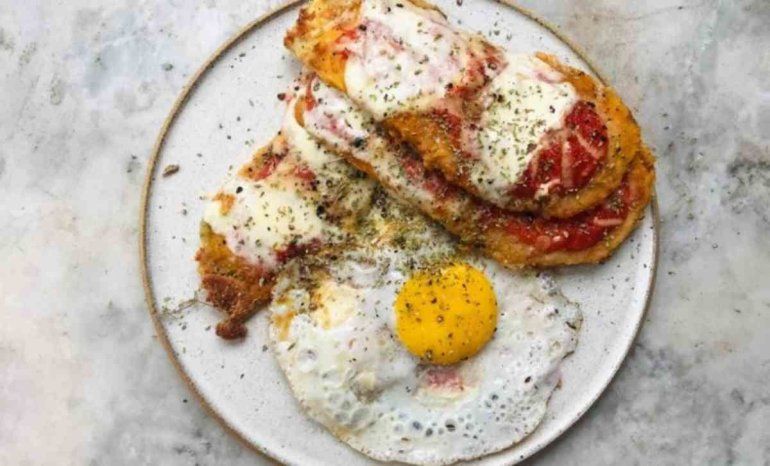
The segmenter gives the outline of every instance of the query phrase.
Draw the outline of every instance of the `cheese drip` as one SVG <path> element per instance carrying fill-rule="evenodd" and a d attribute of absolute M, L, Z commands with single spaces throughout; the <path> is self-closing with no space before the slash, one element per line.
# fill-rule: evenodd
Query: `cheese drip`
<path fill-rule="evenodd" d="M 475 145 L 474 153 L 479 155 L 471 170 L 471 181 L 485 198 L 504 205 L 509 191 L 519 180 L 539 149 L 546 133 L 562 128 L 566 116 L 578 100 L 575 89 L 568 83 L 562 82 L 562 76 L 539 59 L 528 55 L 513 55 L 508 57 L 508 64 L 501 74 L 492 81 L 483 96 L 484 108 L 478 128 L 472 135 Z"/>

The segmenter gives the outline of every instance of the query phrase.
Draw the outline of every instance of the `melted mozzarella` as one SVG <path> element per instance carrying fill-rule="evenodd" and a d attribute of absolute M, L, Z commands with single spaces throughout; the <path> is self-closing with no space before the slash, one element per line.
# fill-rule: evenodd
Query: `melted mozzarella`
<path fill-rule="evenodd" d="M 332 214 L 338 217 L 348 217 L 364 211 L 370 200 L 375 184 L 370 180 L 361 178 L 355 169 L 340 156 L 331 152 L 305 128 L 296 121 L 295 106 L 299 98 L 298 95 L 288 106 L 282 129 L 282 133 L 298 158 L 312 169 L 319 181 L 316 189 L 332 208 Z M 359 112 L 346 113 L 345 101 L 329 100 L 332 105 L 337 104 L 333 110 L 335 122 L 340 125 L 340 130 L 350 141 L 366 137 L 363 127 L 365 117 Z M 323 92 L 317 98 L 322 102 L 323 96 Z M 304 95 L 304 90 L 299 95 Z"/>
<path fill-rule="evenodd" d="M 526 55 L 512 55 L 502 73 L 493 79 L 483 96 L 484 108 L 478 130 L 474 133 L 478 159 L 471 172 L 471 180 L 485 197 L 494 202 L 504 202 L 510 189 L 519 179 L 526 169 L 545 134 L 562 126 L 566 116 L 578 100 L 575 89 L 568 83 L 562 82 L 562 76 L 538 58 Z"/>
<path fill-rule="evenodd" d="M 220 195 L 213 199 L 206 208 L 204 215 L 204 221 L 209 224 L 214 232 L 224 237 L 228 247 L 233 253 L 254 263 L 263 264 L 268 267 L 277 265 L 276 252 L 294 242 L 301 244 L 336 233 L 336 228 L 322 220 L 316 213 L 316 207 L 313 202 L 301 196 L 299 190 L 294 182 L 279 170 L 266 179 L 256 182 L 240 177 L 235 177 L 228 181 L 220 191 Z M 223 209 L 223 202 L 218 198 L 231 196 L 235 199 L 229 209 Z"/>
<path fill-rule="evenodd" d="M 373 131 L 373 121 L 340 92 L 323 83 L 315 78 L 313 88 L 313 96 L 316 102 L 312 110 L 305 112 L 304 116 L 305 132 L 342 151 L 359 152 L 362 160 L 369 161 L 370 157 L 369 152 L 365 150 L 356 151 L 356 144 L 363 150 L 363 144 Z"/>
<path fill-rule="evenodd" d="M 387 188 L 392 196 L 407 203 L 429 206 L 435 203 L 435 196 L 423 187 L 417 185 L 407 178 L 399 160 L 402 156 L 391 142 L 376 132 L 375 122 L 342 93 L 316 80 L 316 84 L 313 89 L 313 94 L 317 102 L 313 109 L 305 112 L 304 121 L 307 132 L 339 151 L 348 153 L 353 157 L 370 165 L 378 178 Z"/>
<path fill-rule="evenodd" d="M 362 0 L 359 37 L 350 44 L 350 52 L 345 71 L 345 81 L 348 95 L 379 121 L 398 112 L 411 111 L 426 111 L 440 106 L 450 83 L 456 85 L 467 78 L 474 53 L 474 39 L 455 30 L 438 11 L 416 7 L 408 1 L 388 0 Z M 463 148 L 477 158 L 469 174 L 482 197 L 500 205 L 505 205 L 511 187 L 519 181 L 546 133 L 561 127 L 566 116 L 578 99 L 575 89 L 555 70 L 536 57 L 522 54 L 508 56 L 505 69 L 493 78 L 480 97 L 483 110 L 479 122 L 463 134 Z"/>
<path fill-rule="evenodd" d="M 393 0 L 364 0 L 360 9 L 362 29 L 361 37 L 352 44 L 352 53 L 345 68 L 345 83 L 350 96 L 380 120 L 393 113 L 409 110 L 425 110 L 446 94 L 447 84 L 459 82 L 465 72 L 469 61 L 468 39 L 460 33 L 452 29 L 443 16 L 434 10 L 419 8 L 410 3 Z"/>
<path fill-rule="evenodd" d="M 357 176 L 356 171 L 337 156 L 326 150 L 297 123 L 294 112 L 295 100 L 290 104 L 281 129 L 288 148 L 288 153 L 272 174 L 259 182 L 237 175 L 226 182 L 217 195 L 212 198 L 205 210 L 204 221 L 209 224 L 214 232 L 224 237 L 228 247 L 233 253 L 251 262 L 273 267 L 277 265 L 277 252 L 292 244 L 306 244 L 315 240 L 325 243 L 334 242 L 343 238 L 342 226 L 367 210 L 374 186 L 372 182 Z M 298 165 L 308 168 L 314 173 L 317 182 L 314 190 L 310 190 L 307 185 L 292 173 Z M 325 213 L 335 217 L 335 224 L 326 220 Z M 223 201 L 233 199 L 232 203 Z"/>
<path fill-rule="evenodd" d="M 337 157 L 326 150 L 315 140 L 309 134 L 296 120 L 294 112 L 294 103 L 297 101 L 292 101 L 289 105 L 284 117 L 281 129 L 281 133 L 286 139 L 288 145 L 298 157 L 303 162 L 316 174 L 330 171 L 330 165 L 336 161 Z"/>

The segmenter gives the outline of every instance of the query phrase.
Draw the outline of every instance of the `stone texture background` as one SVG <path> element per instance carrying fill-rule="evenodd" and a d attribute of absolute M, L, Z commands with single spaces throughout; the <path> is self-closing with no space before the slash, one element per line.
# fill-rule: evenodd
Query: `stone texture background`
<path fill-rule="evenodd" d="M 160 124 L 187 78 L 222 41 L 279 1 L 191 0 L 41 1 L 5 0 L 0 6 L 0 215 L 0 341 L 0 464 L 231 465 L 268 463 L 230 437 L 190 396 L 155 337 L 146 311 L 139 273 L 137 219 L 146 164 Z M 572 430 L 528 463 L 533 464 L 770 464 L 770 446 L 770 160 L 770 2 L 763 0 L 652 0 L 640 3 L 617 0 L 524 0 L 522 4 L 556 25 L 585 50 L 630 104 L 658 156 L 661 250 L 657 288 L 644 326 L 630 357 L 605 395 Z"/>

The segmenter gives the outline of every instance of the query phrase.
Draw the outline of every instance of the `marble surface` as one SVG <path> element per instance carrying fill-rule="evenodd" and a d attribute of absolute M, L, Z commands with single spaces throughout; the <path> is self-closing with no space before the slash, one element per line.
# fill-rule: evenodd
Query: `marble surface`
<path fill-rule="evenodd" d="M 266 460 L 234 440 L 196 403 L 172 367 L 155 336 L 145 308 L 138 261 L 138 223 L 142 181 L 155 136 L 176 95 L 193 72 L 219 44 L 253 18 L 280 2 L 220 0 L 193 1 L 107 0 L 37 1 L 5 0 L 0 7 L 0 215 L 0 333 L 0 465 L 165 464 L 267 464 Z M 607 393 L 573 429 L 528 464 L 770 464 L 770 443 L 770 159 L 770 1 L 699 0 L 630 2 L 619 0 L 526 0 L 521 3 L 554 23 L 586 51 L 633 108 L 657 156 L 661 213 L 661 251 L 657 288 L 643 328 L 631 354 Z"/>

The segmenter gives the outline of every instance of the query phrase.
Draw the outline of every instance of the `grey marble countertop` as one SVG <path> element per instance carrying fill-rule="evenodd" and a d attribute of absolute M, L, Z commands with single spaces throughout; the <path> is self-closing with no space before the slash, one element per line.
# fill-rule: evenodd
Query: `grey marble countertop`
<path fill-rule="evenodd" d="M 156 134 L 175 97 L 197 67 L 222 41 L 278 1 L 32 1 L 4 0 L 0 6 L 0 214 L 0 336 L 0 465 L 162 464 L 259 464 L 268 462 L 229 436 L 192 398 L 156 338 L 145 308 L 138 256 L 138 214 L 145 169 Z M 635 110 L 646 137 L 658 156 L 658 188 L 662 224 L 657 288 L 639 338 L 615 381 L 593 409 L 566 435 L 531 460 L 531 464 L 770 464 L 770 127 L 770 1 L 699 0 L 628 2 L 613 0 L 526 0 L 521 3 L 555 24 L 585 50 Z"/>

